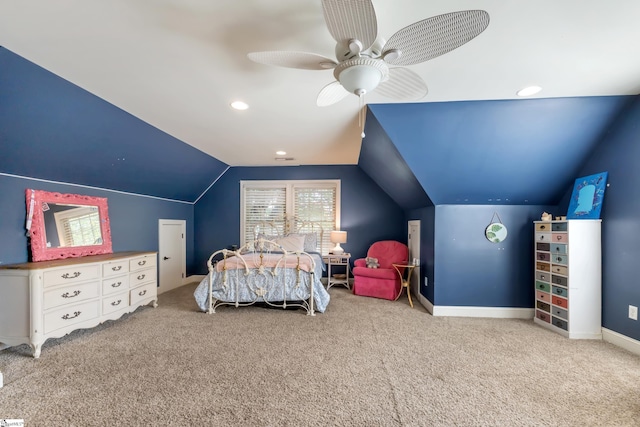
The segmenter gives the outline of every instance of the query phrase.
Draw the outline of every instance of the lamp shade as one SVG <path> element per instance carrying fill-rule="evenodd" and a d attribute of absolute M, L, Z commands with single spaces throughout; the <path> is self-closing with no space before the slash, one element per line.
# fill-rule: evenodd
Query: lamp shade
<path fill-rule="evenodd" d="M 346 243 L 347 241 L 347 232 L 345 231 L 331 231 L 330 235 L 330 239 L 332 243 L 338 243 L 336 244 L 342 243 Z"/>
<path fill-rule="evenodd" d="M 347 231 L 341 231 L 335 230 L 337 231 L 331 231 L 330 235 L 330 239 L 332 243 L 337 244 L 331 251 L 331 253 L 336 254 L 343 254 L 344 252 L 343 248 L 340 245 L 340 243 L 347 243 Z"/>

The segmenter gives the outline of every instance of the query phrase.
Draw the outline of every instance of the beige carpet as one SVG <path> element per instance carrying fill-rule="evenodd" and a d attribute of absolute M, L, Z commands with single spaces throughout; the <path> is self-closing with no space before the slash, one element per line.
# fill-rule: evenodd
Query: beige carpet
<path fill-rule="evenodd" d="M 0 368 L 5 376 L 5 386 L 0 391 L 0 418 L 23 418 L 26 426 L 469 426 L 640 426 L 640 357 L 601 341 L 569 340 L 534 325 L 532 321 L 465 318 L 434 318 L 422 309 L 411 309 L 404 298 L 396 302 L 354 296 L 344 289 L 331 288 L 332 301 L 326 313 L 310 317 L 293 310 L 221 307 L 215 315 L 198 312 L 192 296 L 195 283 L 161 295 L 158 308 L 145 307 L 114 322 L 45 342 L 40 360 L 32 359 L 27 345 L 0 351 Z"/>

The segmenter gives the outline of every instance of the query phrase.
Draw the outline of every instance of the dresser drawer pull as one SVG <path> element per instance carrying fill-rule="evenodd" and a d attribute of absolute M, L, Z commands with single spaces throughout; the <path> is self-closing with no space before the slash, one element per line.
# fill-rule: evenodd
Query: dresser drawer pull
<path fill-rule="evenodd" d="M 147 290 L 142 290 L 144 291 L 139 292 L 139 296 L 144 296 L 147 292 Z"/>
<path fill-rule="evenodd" d="M 72 316 L 68 314 L 63 315 L 62 318 L 64 320 L 69 320 L 78 317 L 81 313 L 80 311 L 76 311 L 73 316 Z"/>
<path fill-rule="evenodd" d="M 541 225 L 540 228 L 542 230 L 546 229 L 546 226 L 545 225 Z"/>
<path fill-rule="evenodd" d="M 559 241 L 562 240 L 562 236 L 560 235 L 559 235 L 555 238 Z"/>
<path fill-rule="evenodd" d="M 121 270 L 122 266 L 114 266 L 113 268 L 112 266 L 112 271 L 117 271 Z"/>
<path fill-rule="evenodd" d="M 120 304 L 122 301 L 123 300 L 119 300 L 116 302 L 117 301 L 111 302 L 112 307 L 113 306 L 116 306 Z"/>
<path fill-rule="evenodd" d="M 143 280 L 144 279 L 146 275 L 144 274 L 137 276 L 138 281 L 139 280 Z"/>
<path fill-rule="evenodd" d="M 65 279 L 73 279 L 79 277 L 81 274 L 81 272 L 74 272 L 73 275 L 71 275 L 68 273 L 63 274 L 61 277 Z"/>
<path fill-rule="evenodd" d="M 146 264 L 146 260 L 141 260 L 143 261 L 139 261 L 138 264 L 140 266 L 142 266 Z"/>
<path fill-rule="evenodd" d="M 114 288 L 120 287 L 122 284 L 122 282 L 115 282 L 117 283 L 113 283 L 110 285 Z"/>
<path fill-rule="evenodd" d="M 72 298 L 77 296 L 82 292 L 79 290 L 75 290 L 72 295 L 67 292 L 61 295 L 64 298 Z"/>

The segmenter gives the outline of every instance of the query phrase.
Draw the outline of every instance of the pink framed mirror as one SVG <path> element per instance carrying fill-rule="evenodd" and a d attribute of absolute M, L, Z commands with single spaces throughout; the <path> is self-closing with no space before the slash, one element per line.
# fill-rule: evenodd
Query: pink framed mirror
<path fill-rule="evenodd" d="M 27 219 L 26 226 L 30 238 L 32 261 L 41 261 L 112 253 L 111 235 L 108 211 L 107 199 L 103 198 L 72 194 L 49 192 L 39 190 L 27 189 L 26 194 Z"/>

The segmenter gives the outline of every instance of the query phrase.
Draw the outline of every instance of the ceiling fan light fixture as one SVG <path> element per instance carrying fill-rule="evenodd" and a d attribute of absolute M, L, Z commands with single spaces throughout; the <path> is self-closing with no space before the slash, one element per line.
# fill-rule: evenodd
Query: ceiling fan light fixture
<path fill-rule="evenodd" d="M 230 103 L 231 108 L 241 111 L 246 110 L 249 108 L 248 104 L 242 101 L 234 101 Z"/>
<path fill-rule="evenodd" d="M 361 96 L 374 90 L 383 80 L 387 78 L 389 70 L 387 66 L 383 61 L 376 59 L 360 57 L 345 61 L 339 64 L 334 71 L 334 75 L 343 87 L 349 92 Z"/>
<path fill-rule="evenodd" d="M 526 87 L 520 90 L 516 93 L 519 96 L 524 97 L 533 95 L 538 93 L 543 89 L 539 86 L 534 86 L 536 85 L 532 86 Z"/>

